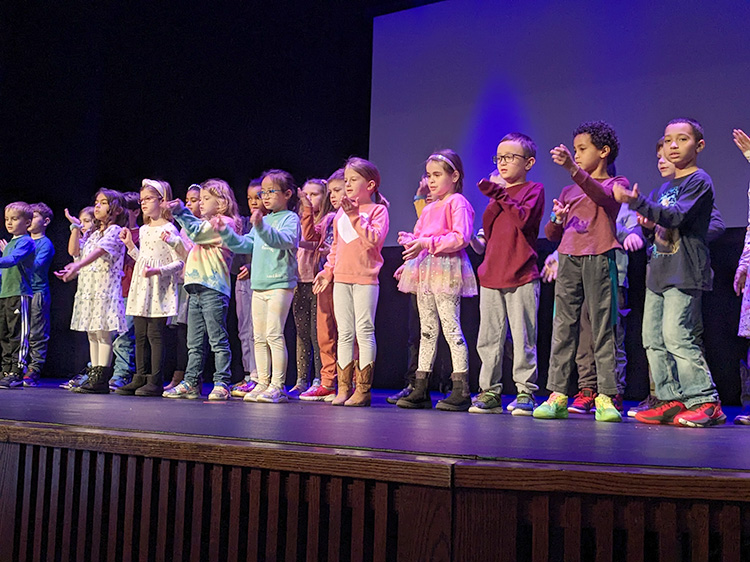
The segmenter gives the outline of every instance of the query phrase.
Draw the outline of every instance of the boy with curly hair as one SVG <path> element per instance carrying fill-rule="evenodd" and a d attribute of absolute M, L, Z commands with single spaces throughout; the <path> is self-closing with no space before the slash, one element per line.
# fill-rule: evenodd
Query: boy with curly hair
<path fill-rule="evenodd" d="M 552 160 L 569 172 L 575 184 L 564 187 L 559 198 L 553 200 L 553 211 L 544 231 L 549 241 L 559 241 L 559 262 L 555 294 L 555 309 L 547 388 L 551 391 L 550 397 L 534 411 L 533 417 L 540 419 L 563 419 L 568 417 L 568 389 L 575 361 L 582 305 L 586 298 L 591 323 L 598 390 L 595 420 L 603 422 L 619 422 L 623 420 L 613 400 L 617 400 L 615 323 L 617 311 L 617 290 L 618 282 L 615 251 L 622 248 L 616 237 L 616 221 L 620 207 L 613 194 L 614 184 L 630 187 L 625 177 L 615 175 L 614 162 L 619 152 L 619 143 L 614 129 L 603 121 L 585 122 L 573 132 L 575 159 L 563 143 L 551 150 Z"/>

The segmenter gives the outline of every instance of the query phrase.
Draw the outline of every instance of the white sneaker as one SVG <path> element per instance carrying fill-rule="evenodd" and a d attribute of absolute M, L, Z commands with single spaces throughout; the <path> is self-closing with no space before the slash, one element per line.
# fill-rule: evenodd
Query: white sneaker
<path fill-rule="evenodd" d="M 268 389 L 257 397 L 257 402 L 262 403 L 284 403 L 288 402 L 288 398 L 281 388 L 274 386 L 269 386 Z"/>
<path fill-rule="evenodd" d="M 243 397 L 243 401 L 252 402 L 256 402 L 258 397 L 268 389 L 269 385 L 265 383 L 258 382 L 251 392 L 250 392 Z"/>
<path fill-rule="evenodd" d="M 208 400 L 212 401 L 216 401 L 229 400 L 230 392 L 226 385 L 222 383 L 218 383 L 214 385 L 213 389 L 209 395 Z"/>

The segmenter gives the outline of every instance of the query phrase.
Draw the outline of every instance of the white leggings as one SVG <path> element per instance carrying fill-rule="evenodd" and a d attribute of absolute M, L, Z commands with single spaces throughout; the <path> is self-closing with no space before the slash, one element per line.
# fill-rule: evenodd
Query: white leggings
<path fill-rule="evenodd" d="M 375 361 L 376 355 L 376 345 L 374 323 L 379 291 L 379 285 L 369 285 L 338 283 L 334 283 L 333 291 L 334 313 L 338 329 L 337 360 L 339 366 L 343 368 L 350 364 L 354 357 L 354 347 L 355 337 L 359 350 L 359 365 L 363 368 Z"/>
<path fill-rule="evenodd" d="M 87 332 L 90 350 L 90 358 L 92 366 L 102 366 L 107 367 L 111 365 L 113 353 L 112 338 L 112 333 L 107 331 L 97 331 L 93 332 Z"/>
<path fill-rule="evenodd" d="M 444 336 L 451 352 L 453 368 L 453 372 L 468 372 L 468 348 L 462 330 L 460 322 L 460 305 L 461 297 L 443 294 L 425 294 L 418 291 L 417 296 L 421 335 L 419 351 L 418 370 L 431 373 L 437 350 L 437 343 L 441 325 Z"/>
<path fill-rule="evenodd" d="M 255 358 L 259 381 L 265 384 L 269 383 L 281 389 L 285 382 L 288 357 L 284 333 L 284 328 L 294 295 L 294 289 L 272 289 L 263 291 L 257 290 L 253 291 L 252 302 L 252 314 L 254 331 L 255 351 Z"/>

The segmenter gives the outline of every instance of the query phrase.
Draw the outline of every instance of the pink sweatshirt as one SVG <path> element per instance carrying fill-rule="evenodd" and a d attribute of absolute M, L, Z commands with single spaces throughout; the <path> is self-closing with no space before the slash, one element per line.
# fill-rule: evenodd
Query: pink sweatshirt
<path fill-rule="evenodd" d="M 367 203 L 359 206 L 359 215 L 351 220 L 340 208 L 334 218 L 334 232 L 332 246 L 323 273 L 328 279 L 341 283 L 372 285 L 378 284 L 378 274 L 383 264 L 382 249 L 389 226 L 389 218 L 387 209 L 383 204 Z"/>
<path fill-rule="evenodd" d="M 415 226 L 414 231 L 415 238 L 423 239 L 426 251 L 430 254 L 437 255 L 448 255 L 459 251 L 465 248 L 471 239 L 473 231 L 474 210 L 463 195 L 455 193 L 443 199 L 435 201 L 425 206 Z"/>

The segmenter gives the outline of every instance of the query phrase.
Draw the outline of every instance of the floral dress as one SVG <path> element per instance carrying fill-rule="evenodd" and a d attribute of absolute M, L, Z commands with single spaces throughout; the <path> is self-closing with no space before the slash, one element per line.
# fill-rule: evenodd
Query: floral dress
<path fill-rule="evenodd" d="M 76 331 L 93 332 L 100 331 L 124 333 L 127 329 L 124 302 L 122 296 L 123 261 L 126 247 L 119 238 L 121 227 L 112 224 L 105 231 L 97 230 L 89 235 L 83 245 L 80 258 L 84 259 L 96 249 L 101 248 L 105 250 L 104 254 L 85 267 L 81 268 L 79 272 L 71 322 L 71 329 Z"/>
<path fill-rule="evenodd" d="M 152 318 L 176 316 L 178 312 L 178 294 L 180 278 L 184 264 L 172 247 L 162 239 L 162 233 L 166 233 L 170 236 L 178 236 L 178 231 L 171 222 L 160 226 L 143 225 L 140 229 L 140 248 L 135 247 L 129 253 L 136 261 L 126 311 L 127 315 Z M 160 274 L 144 277 L 144 270 L 148 267 L 157 267 L 161 269 Z"/>

